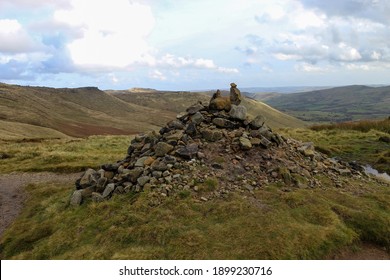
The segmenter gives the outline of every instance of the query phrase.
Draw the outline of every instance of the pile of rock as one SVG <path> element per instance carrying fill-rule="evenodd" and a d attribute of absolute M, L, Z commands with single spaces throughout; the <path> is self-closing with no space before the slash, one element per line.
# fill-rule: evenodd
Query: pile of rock
<path fill-rule="evenodd" d="M 321 183 L 314 177 L 321 172 L 334 181 L 335 186 L 342 186 L 340 175 L 361 175 L 358 171 L 316 152 L 312 143 L 303 143 L 282 137 L 267 126 L 263 117 L 259 116 L 251 120 L 247 116 L 247 111 L 244 106 L 231 104 L 229 111 L 198 103 L 190 107 L 171 121 L 157 133 L 151 132 L 135 136 L 128 149 L 126 158 L 115 163 L 102 165 L 100 170 L 88 169 L 76 183 L 76 189 L 73 193 L 70 201 L 72 205 L 79 205 L 87 199 L 97 202 L 107 199 L 114 195 L 132 192 L 147 192 L 150 197 L 150 205 L 158 205 L 166 196 L 192 196 L 200 201 L 205 201 L 226 196 L 231 192 L 245 192 L 252 193 L 258 188 L 271 183 L 280 183 L 285 190 L 296 188 L 321 187 Z"/>

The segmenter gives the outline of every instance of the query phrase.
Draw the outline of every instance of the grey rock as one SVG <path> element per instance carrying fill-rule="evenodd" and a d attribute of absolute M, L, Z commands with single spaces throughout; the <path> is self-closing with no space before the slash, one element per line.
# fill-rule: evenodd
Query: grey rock
<path fill-rule="evenodd" d="M 179 140 L 183 137 L 184 133 L 182 130 L 176 130 L 172 131 L 164 135 L 164 138 L 168 141 L 177 141 Z"/>
<path fill-rule="evenodd" d="M 246 119 L 247 111 L 246 107 L 242 105 L 232 105 L 232 107 L 230 111 L 229 110 L 229 115 L 231 118 L 240 120 L 244 120 Z"/>
<path fill-rule="evenodd" d="M 79 182 L 79 188 L 84 188 L 89 186 L 92 184 L 97 182 L 98 173 L 94 170 L 90 168 L 85 171 L 85 172 L 82 176 Z"/>
<path fill-rule="evenodd" d="M 91 196 L 92 201 L 95 202 L 99 203 L 100 202 L 104 201 L 104 200 L 103 196 L 99 193 L 95 192 L 93 192 Z"/>
<path fill-rule="evenodd" d="M 155 179 L 156 177 L 157 179 L 162 177 L 162 172 L 160 171 L 154 171 L 153 170 L 152 175 Z"/>
<path fill-rule="evenodd" d="M 309 157 L 314 157 L 315 153 L 315 151 L 314 144 L 311 142 L 305 142 L 307 143 L 303 143 L 299 148 L 298 146 L 298 151 L 302 153 L 304 156 Z"/>
<path fill-rule="evenodd" d="M 104 199 L 109 197 L 111 194 L 115 189 L 115 184 L 113 183 L 111 183 L 107 185 L 102 195 L 102 196 Z"/>
<path fill-rule="evenodd" d="M 78 190 L 74 191 L 71 197 L 70 201 L 70 205 L 75 206 L 77 206 L 81 205 L 82 201 L 82 190 Z"/>
<path fill-rule="evenodd" d="M 263 136 L 259 136 L 261 137 L 261 141 L 260 143 L 263 147 L 267 148 L 271 146 L 272 144 L 272 142 L 267 139 L 267 138 Z"/>
<path fill-rule="evenodd" d="M 198 103 L 191 106 L 192 107 L 187 108 L 187 113 L 191 115 L 192 115 L 200 111 L 201 109 L 202 111 L 205 107 L 202 104 Z"/>
<path fill-rule="evenodd" d="M 167 170 L 163 172 L 162 175 L 164 177 L 166 177 L 170 175 L 170 172 Z"/>
<path fill-rule="evenodd" d="M 166 163 L 159 159 L 158 159 L 154 161 L 151 166 L 152 170 L 157 171 L 164 171 L 168 169 L 169 169 Z"/>
<path fill-rule="evenodd" d="M 219 130 L 206 129 L 202 130 L 202 135 L 204 139 L 208 141 L 213 142 L 220 140 L 223 136 L 223 133 Z"/>
<path fill-rule="evenodd" d="M 253 120 L 250 123 L 251 128 L 255 129 L 259 129 L 260 128 L 265 124 L 266 118 L 263 116 L 260 115 L 258 116 Z"/>
<path fill-rule="evenodd" d="M 165 156 L 168 153 L 174 149 L 175 148 L 171 145 L 164 142 L 158 142 L 155 146 L 155 155 L 159 157 Z"/>
<path fill-rule="evenodd" d="M 181 157 L 186 159 L 190 159 L 194 157 L 197 153 L 199 151 L 198 144 L 194 143 L 191 143 L 191 144 L 184 146 L 186 147 L 181 147 L 176 150 L 175 153 L 177 155 Z"/>
<path fill-rule="evenodd" d="M 134 183 L 136 182 L 138 178 L 143 172 L 144 171 L 143 168 L 139 167 L 137 167 L 133 169 L 128 171 L 127 174 L 127 176 L 133 184 Z"/>
<path fill-rule="evenodd" d="M 196 112 L 195 114 L 191 116 L 191 119 L 192 123 L 198 124 L 202 122 L 204 119 L 203 115 L 199 112 Z"/>
<path fill-rule="evenodd" d="M 144 167 L 144 163 L 146 159 L 147 160 L 149 157 L 147 156 L 145 156 L 140 158 L 136 161 L 135 166 L 136 167 Z"/>
<path fill-rule="evenodd" d="M 142 187 L 147 183 L 149 182 L 150 178 L 149 176 L 142 176 L 141 178 L 140 176 L 137 180 L 138 184 Z"/>
<path fill-rule="evenodd" d="M 194 136 L 194 135 L 198 134 L 198 131 L 195 123 L 189 123 L 186 129 L 185 128 L 185 133 L 190 136 Z"/>
<path fill-rule="evenodd" d="M 219 127 L 226 128 L 233 128 L 237 125 L 235 123 L 229 120 L 222 118 L 214 118 L 212 122 L 214 122 L 212 123 Z"/>
<path fill-rule="evenodd" d="M 252 147 L 251 141 L 247 138 L 243 137 L 240 137 L 239 140 L 240 145 L 242 149 L 247 150 L 251 149 Z"/>
<path fill-rule="evenodd" d="M 184 124 L 180 121 L 178 120 L 174 120 L 168 123 L 168 127 L 175 129 L 176 129 L 180 130 L 184 128 Z"/>

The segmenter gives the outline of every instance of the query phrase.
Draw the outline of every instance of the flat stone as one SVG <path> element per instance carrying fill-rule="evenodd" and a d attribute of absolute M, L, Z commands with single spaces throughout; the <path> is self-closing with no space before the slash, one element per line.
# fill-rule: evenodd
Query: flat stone
<path fill-rule="evenodd" d="M 234 119 L 243 120 L 245 120 L 246 119 L 247 111 L 246 107 L 242 105 L 232 105 L 231 110 L 229 112 L 229 116 Z"/>
<path fill-rule="evenodd" d="M 174 149 L 175 148 L 171 145 L 164 142 L 158 142 L 155 146 L 154 151 L 155 149 L 155 155 L 159 157 L 165 156 L 168 153 Z"/>
<path fill-rule="evenodd" d="M 200 111 L 201 109 L 202 111 L 205 107 L 201 104 L 197 103 L 198 104 L 195 104 L 191 106 L 186 110 L 188 114 L 192 115 Z"/>
<path fill-rule="evenodd" d="M 237 125 L 235 123 L 229 120 L 222 118 L 214 118 L 212 122 L 214 122 L 212 123 L 219 127 L 226 128 L 233 128 Z"/>

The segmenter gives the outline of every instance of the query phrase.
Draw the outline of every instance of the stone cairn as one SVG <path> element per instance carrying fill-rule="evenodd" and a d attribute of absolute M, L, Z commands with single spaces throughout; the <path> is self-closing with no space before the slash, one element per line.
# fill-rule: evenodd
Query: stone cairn
<path fill-rule="evenodd" d="M 171 121 L 157 133 L 153 131 L 135 136 L 128 149 L 126 158 L 115 163 L 103 164 L 99 170 L 88 169 L 75 183 L 76 189 L 71 196 L 70 205 L 79 205 L 84 201 L 102 202 L 117 194 L 147 192 L 151 206 L 159 205 L 167 196 L 191 196 L 200 202 L 225 197 L 233 191 L 250 195 L 257 189 L 272 183 L 279 183 L 283 191 L 290 191 L 296 188 L 311 188 L 322 187 L 321 182 L 314 177 L 320 174 L 329 177 L 333 182 L 335 187 L 343 187 L 347 180 L 343 180 L 343 176 L 363 176 L 359 169 L 344 163 L 339 162 L 315 151 L 313 144 L 287 139 L 272 131 L 265 123 L 265 119 L 261 115 L 249 120 L 246 107 L 240 104 L 242 96 L 233 82 L 229 97 L 223 97 L 219 90 L 213 95 L 208 106 L 198 103 L 188 108 L 185 112 L 178 114 L 176 119 Z"/>

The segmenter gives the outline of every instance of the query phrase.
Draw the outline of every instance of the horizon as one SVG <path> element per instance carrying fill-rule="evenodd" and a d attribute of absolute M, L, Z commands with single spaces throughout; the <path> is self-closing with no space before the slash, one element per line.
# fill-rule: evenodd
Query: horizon
<path fill-rule="evenodd" d="M 162 90 L 200 90 L 206 88 L 219 88 L 233 81 L 241 88 L 256 87 L 333 87 L 359 84 L 366 85 L 389 84 L 390 68 L 390 34 L 387 27 L 390 23 L 390 2 L 383 0 L 347 0 L 343 1 L 297 0 L 247 0 L 175 2 L 171 0 L 135 0 L 96 1 L 88 0 L 56 0 L 50 1 L 38 0 L 33 3 L 23 0 L 1 0 L 0 8 L 0 82 L 11 84 L 56 87 L 83 87 L 93 85 L 103 89 L 154 88 Z"/>

